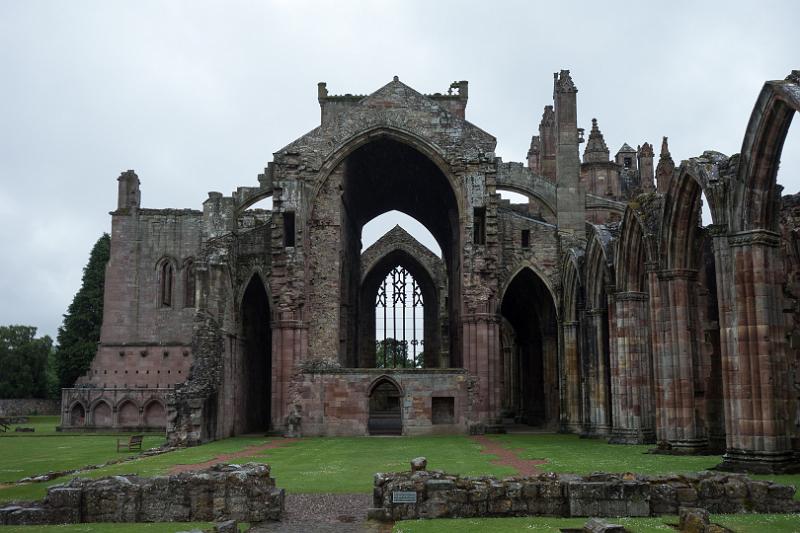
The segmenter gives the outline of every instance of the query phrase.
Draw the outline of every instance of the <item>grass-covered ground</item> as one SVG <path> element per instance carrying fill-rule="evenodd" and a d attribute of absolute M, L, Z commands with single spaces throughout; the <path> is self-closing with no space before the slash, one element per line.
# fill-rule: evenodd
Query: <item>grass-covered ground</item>
<path fill-rule="evenodd" d="M 506 533 L 527 531 L 558 532 L 560 528 L 580 528 L 586 522 L 586 518 L 556 518 L 533 517 L 527 518 L 452 519 L 420 520 L 398 522 L 393 529 L 393 533 Z M 797 533 L 800 529 L 800 515 L 711 515 L 711 521 L 729 528 L 737 533 Z M 653 533 L 676 532 L 677 516 L 663 516 L 656 518 L 624 518 L 604 519 L 609 522 L 622 525 L 633 533 Z"/>
<path fill-rule="evenodd" d="M 269 443 L 278 443 L 278 447 L 244 454 L 230 462 L 244 463 L 249 461 L 269 463 L 279 486 L 293 493 L 370 493 L 375 472 L 407 470 L 409 459 L 418 456 L 427 456 L 429 468 L 467 475 L 493 474 L 499 476 L 516 474 L 513 467 L 491 464 L 495 456 L 481 453 L 481 446 L 465 435 L 428 437 L 386 437 L 308 438 L 293 442 L 267 437 L 236 437 L 152 457 L 144 457 L 79 474 L 91 478 L 120 474 L 160 475 L 168 473 L 175 465 L 203 463 L 224 454 L 236 453 Z M 43 498 L 48 486 L 66 481 L 70 476 L 44 483 L 2 485 L 25 476 L 101 463 L 117 457 L 128 457 L 129 453 L 116 453 L 116 435 L 55 435 L 56 417 L 36 417 L 26 426 L 38 427 L 35 434 L 0 437 L 0 502 Z M 523 459 L 547 459 L 539 470 L 582 474 L 598 471 L 656 474 L 689 472 L 707 469 L 719 463 L 720 456 L 681 457 L 647 454 L 648 446 L 614 446 L 599 440 L 588 440 L 569 435 L 534 434 L 491 436 Z M 509 519 L 412 521 L 398 523 L 394 532 L 421 533 L 445 531 L 555 531 L 559 528 L 582 525 L 583 519 L 515 518 Z M 741 532 L 800 531 L 800 515 L 737 515 L 714 517 L 716 521 Z M 40 531 L 68 533 L 79 532 L 163 532 L 190 529 L 187 524 L 130 524 L 114 525 L 83 524 L 79 525 L 29 528 L 0 528 L 3 533 Z M 633 531 L 672 531 L 667 524 L 677 522 L 673 516 L 654 519 L 619 519 Z M 757 476 L 800 487 L 800 476 Z M 163 436 L 151 435 L 145 437 L 145 449 L 163 443 Z"/>

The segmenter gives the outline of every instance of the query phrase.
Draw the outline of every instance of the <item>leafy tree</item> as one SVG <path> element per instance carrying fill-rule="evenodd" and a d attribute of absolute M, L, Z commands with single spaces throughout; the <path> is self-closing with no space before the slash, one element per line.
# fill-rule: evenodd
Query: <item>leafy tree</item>
<path fill-rule="evenodd" d="M 404 366 L 407 358 L 408 346 L 401 341 L 388 337 L 378 342 L 376 352 L 376 368 L 390 368 Z"/>
<path fill-rule="evenodd" d="M 95 244 L 91 251 L 89 260 L 83 271 L 82 284 L 65 314 L 63 323 L 58 331 L 56 357 L 58 380 L 61 387 L 72 387 L 76 379 L 87 372 L 95 354 L 100 336 L 103 312 L 103 297 L 106 265 L 110 255 L 110 237 L 105 232 Z"/>
<path fill-rule="evenodd" d="M 52 339 L 48 336 L 36 338 L 36 328 L 31 326 L 13 325 L 9 326 L 0 326 L 0 370 L 0 398 L 44 398 L 47 394 L 47 379 L 46 370 L 48 357 L 52 348 Z"/>

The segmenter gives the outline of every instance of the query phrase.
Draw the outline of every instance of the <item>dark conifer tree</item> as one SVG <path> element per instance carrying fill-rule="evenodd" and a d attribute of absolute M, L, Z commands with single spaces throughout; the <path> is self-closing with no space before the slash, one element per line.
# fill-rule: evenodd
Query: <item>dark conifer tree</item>
<path fill-rule="evenodd" d="M 97 241 L 92 249 L 88 263 L 84 269 L 81 286 L 64 316 L 63 325 L 58 329 L 56 359 L 59 382 L 61 387 L 72 387 L 76 379 L 88 371 L 91 362 L 95 354 L 100 336 L 103 312 L 103 297 L 106 265 L 109 259 L 110 249 L 110 236 L 104 233 Z"/>

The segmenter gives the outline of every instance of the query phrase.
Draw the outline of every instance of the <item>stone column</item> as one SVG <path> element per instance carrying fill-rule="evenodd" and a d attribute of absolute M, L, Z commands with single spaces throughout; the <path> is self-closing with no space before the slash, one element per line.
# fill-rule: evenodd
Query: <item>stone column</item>
<path fill-rule="evenodd" d="M 656 276 L 649 272 L 649 281 L 653 290 L 651 306 L 654 332 L 653 338 L 656 411 L 656 430 L 659 446 L 677 453 L 691 453 L 706 449 L 708 444 L 704 426 L 698 419 L 699 411 L 695 398 L 694 364 L 699 354 L 699 329 L 696 305 L 693 295 L 698 271 L 685 269 L 660 270 Z"/>
<path fill-rule="evenodd" d="M 585 356 L 587 360 L 587 371 L 586 430 L 589 435 L 607 436 L 611 433 L 610 413 L 608 409 L 610 392 L 606 376 L 608 372 L 605 353 L 606 347 L 605 331 L 608 326 L 608 317 L 606 311 L 601 309 L 587 309 L 585 313 L 587 324 Z"/>
<path fill-rule="evenodd" d="M 581 415 L 581 401 L 579 359 L 579 321 L 568 321 L 561 324 L 563 344 L 563 354 L 564 368 L 562 373 L 564 377 L 562 395 L 564 404 L 562 414 L 562 431 L 579 432 L 582 426 Z"/>
<path fill-rule="evenodd" d="M 615 293 L 614 298 L 611 347 L 611 367 L 613 426 L 611 442 L 625 444 L 639 444 L 655 442 L 653 392 L 650 347 L 648 293 L 633 291 Z"/>
<path fill-rule="evenodd" d="M 726 423 L 726 451 L 720 468 L 727 470 L 772 473 L 798 470 L 800 466 L 793 458 L 790 425 L 790 388 L 782 312 L 783 265 L 780 259 L 780 235 L 766 230 L 753 230 L 726 236 L 715 235 L 715 257 L 717 265 L 720 312 Z"/>
<path fill-rule="evenodd" d="M 291 392 L 294 370 L 297 364 L 306 359 L 308 344 L 308 327 L 303 320 L 298 320 L 295 313 L 291 311 L 279 312 L 272 324 L 272 345 L 271 421 L 274 429 L 285 429 L 287 415 L 291 413 L 293 403 L 300 403 L 300 398 L 294 398 Z"/>
<path fill-rule="evenodd" d="M 477 379 L 478 389 L 478 404 L 474 413 L 475 421 L 491 425 L 497 424 L 500 418 L 502 406 L 503 378 L 503 368 L 500 347 L 500 321 L 498 315 L 491 313 L 472 313 L 464 315 L 462 319 L 463 337 L 463 355 L 465 367 L 471 375 Z"/>

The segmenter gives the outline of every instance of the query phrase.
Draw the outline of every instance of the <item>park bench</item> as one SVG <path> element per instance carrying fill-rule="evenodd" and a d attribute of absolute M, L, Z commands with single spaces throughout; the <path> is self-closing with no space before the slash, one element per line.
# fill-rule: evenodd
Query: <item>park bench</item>
<path fill-rule="evenodd" d="M 142 449 L 143 435 L 133 435 L 126 442 L 125 439 L 117 439 L 117 452 L 121 451 L 141 451 Z"/>

